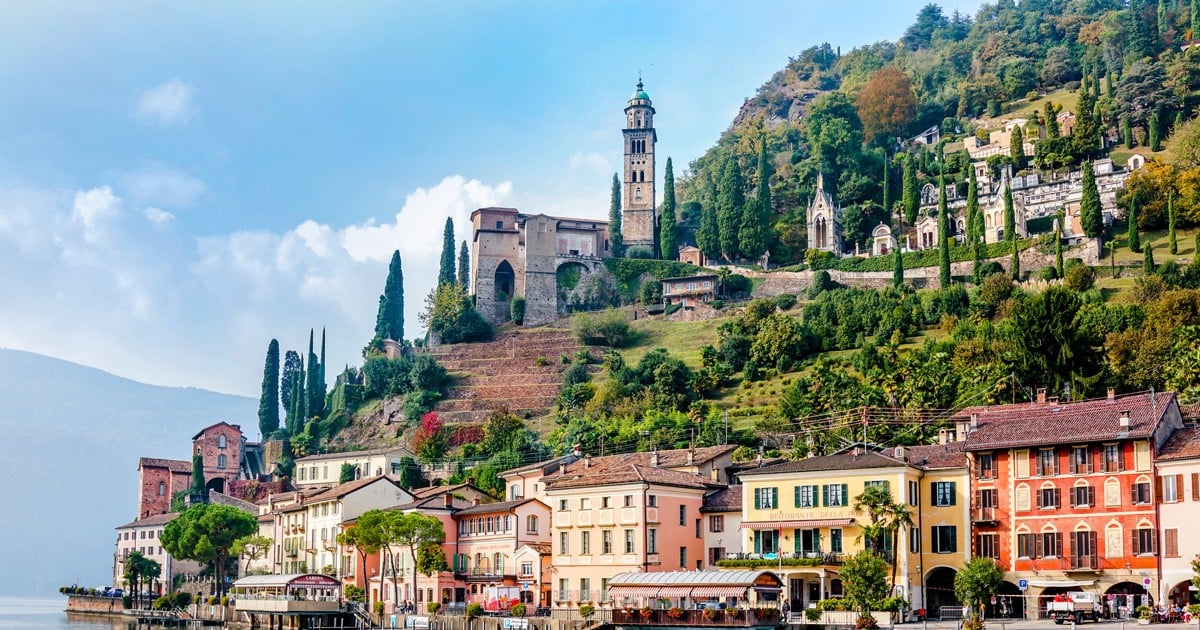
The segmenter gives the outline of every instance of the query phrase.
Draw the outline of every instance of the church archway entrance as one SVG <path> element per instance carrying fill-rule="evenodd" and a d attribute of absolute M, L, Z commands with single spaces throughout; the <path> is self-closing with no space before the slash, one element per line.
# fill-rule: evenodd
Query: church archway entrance
<path fill-rule="evenodd" d="M 506 259 L 500 262 L 496 269 L 494 279 L 494 284 L 497 301 L 507 301 L 513 297 L 515 282 L 515 274 L 513 269 Z"/>
<path fill-rule="evenodd" d="M 214 491 L 223 494 L 225 493 L 225 479 L 218 477 L 208 481 L 206 485 L 206 490 L 211 492 Z"/>
<path fill-rule="evenodd" d="M 931 570 L 927 575 L 925 581 L 926 607 L 926 614 L 928 618 L 940 618 L 940 610 L 942 606 L 953 607 L 961 606 L 954 593 L 954 579 L 957 573 L 954 569 L 947 567 L 938 567 Z"/>

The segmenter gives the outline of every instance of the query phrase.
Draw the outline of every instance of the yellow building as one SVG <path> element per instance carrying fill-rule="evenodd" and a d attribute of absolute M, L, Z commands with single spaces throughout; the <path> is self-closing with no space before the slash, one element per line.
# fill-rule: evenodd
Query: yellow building
<path fill-rule="evenodd" d="M 936 567 L 960 568 L 970 551 L 968 517 L 969 504 L 966 460 L 957 444 L 932 446 L 902 447 L 881 451 L 876 447 L 856 446 L 831 455 L 779 463 L 740 473 L 743 489 L 741 533 L 742 553 L 729 554 L 719 565 L 725 568 L 773 568 L 785 579 L 785 595 L 794 611 L 809 607 L 824 599 L 844 595 L 839 570 L 846 557 L 863 550 L 862 525 L 870 523 L 870 515 L 854 511 L 854 501 L 870 485 L 887 487 L 895 502 L 909 507 L 913 524 L 896 535 L 899 554 L 894 552 L 890 538 L 882 551 L 887 559 L 895 558 L 895 593 L 904 597 L 914 609 L 926 607 L 922 577 Z"/>

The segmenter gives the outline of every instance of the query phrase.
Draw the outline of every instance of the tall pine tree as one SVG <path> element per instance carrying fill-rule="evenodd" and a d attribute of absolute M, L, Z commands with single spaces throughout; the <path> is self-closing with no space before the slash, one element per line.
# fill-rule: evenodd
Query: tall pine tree
<path fill-rule="evenodd" d="M 464 289 L 464 291 L 469 291 L 470 285 L 470 262 L 467 241 L 463 240 L 460 245 L 459 252 L 457 274 L 457 281 Z"/>
<path fill-rule="evenodd" d="M 760 137 L 760 153 L 758 165 L 758 185 L 756 198 L 744 204 L 741 225 L 739 229 L 739 244 L 742 254 L 750 260 L 758 260 L 766 250 L 769 231 L 770 201 L 770 190 L 769 185 L 770 173 L 764 137 Z"/>
<path fill-rule="evenodd" d="M 621 186 L 618 174 L 614 173 L 612 179 L 610 202 L 608 232 L 612 256 L 619 258 L 624 256 L 625 250 L 623 240 Z"/>
<path fill-rule="evenodd" d="M 1013 197 L 1011 187 L 1011 180 L 1006 179 L 1004 185 L 1004 190 L 1003 201 L 1004 205 L 1003 228 L 1003 235 L 1005 241 L 1015 240 L 1015 214 Z"/>
<path fill-rule="evenodd" d="M 1141 248 L 1137 213 L 1136 198 L 1130 200 L 1130 209 L 1128 215 L 1127 244 L 1131 252 L 1141 252 Z"/>
<path fill-rule="evenodd" d="M 944 172 L 939 179 L 939 203 L 938 208 L 939 212 L 937 225 L 939 242 L 939 272 L 940 288 L 949 288 L 951 281 L 951 266 L 949 222 L 945 187 Z"/>
<path fill-rule="evenodd" d="M 676 216 L 676 202 L 672 159 L 668 157 L 665 168 L 664 177 L 664 193 L 660 223 L 660 236 L 659 241 L 661 258 L 665 260 L 674 260 L 677 256 L 677 247 L 675 234 Z"/>
<path fill-rule="evenodd" d="M 737 258 L 740 252 L 738 238 L 739 224 L 745 204 L 744 185 L 739 164 L 735 157 L 728 157 L 725 163 L 718 192 L 717 217 L 720 247 L 722 253 L 727 261 Z"/>
<path fill-rule="evenodd" d="M 1154 152 L 1161 150 L 1160 137 L 1160 131 L 1159 116 L 1158 112 L 1152 112 L 1149 117 L 1147 122 L 1148 132 L 1148 144 L 1151 151 Z"/>
<path fill-rule="evenodd" d="M 716 200 L 717 196 L 716 187 L 710 175 L 707 187 L 708 191 L 707 200 L 701 208 L 701 218 L 699 227 L 696 233 L 696 242 L 697 246 L 708 260 L 717 260 L 720 255 L 719 232 L 716 209 Z"/>
<path fill-rule="evenodd" d="M 454 283 L 456 280 L 455 265 L 454 226 L 451 218 L 447 217 L 444 228 L 443 239 L 443 246 L 440 259 L 438 285 Z"/>
<path fill-rule="evenodd" d="M 1173 189 L 1168 189 L 1168 250 L 1171 255 L 1178 255 L 1178 248 L 1176 232 L 1174 207 L 1173 200 Z"/>
<path fill-rule="evenodd" d="M 296 380 L 300 379 L 302 368 L 302 359 L 297 351 L 291 350 L 286 352 L 280 382 L 280 396 L 284 413 L 290 423 L 293 406 L 292 396 Z"/>
<path fill-rule="evenodd" d="M 395 250 L 391 259 L 383 293 L 380 297 L 375 330 L 375 336 L 379 339 L 392 339 L 398 341 L 404 339 L 404 299 L 403 274 L 401 258 L 398 250 Z"/>
<path fill-rule="evenodd" d="M 279 428 L 279 410 L 280 394 L 279 390 L 280 378 L 280 353 L 279 344 L 276 339 L 272 339 L 269 343 L 265 360 L 263 381 L 258 414 L 261 439 L 265 440 Z"/>
<path fill-rule="evenodd" d="M 1103 232 L 1103 222 L 1100 198 L 1092 164 L 1089 160 L 1083 164 L 1081 207 L 1080 211 L 1081 229 L 1088 238 L 1098 238 Z"/>
<path fill-rule="evenodd" d="M 902 184 L 902 202 L 904 209 L 904 219 L 910 226 L 914 223 L 920 202 L 920 198 L 917 174 L 917 158 L 911 152 L 905 157 Z"/>

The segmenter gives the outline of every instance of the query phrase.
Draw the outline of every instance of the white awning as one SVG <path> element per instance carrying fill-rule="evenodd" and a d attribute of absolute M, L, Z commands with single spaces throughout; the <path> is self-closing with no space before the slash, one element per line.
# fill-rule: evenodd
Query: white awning
<path fill-rule="evenodd" d="M 1096 580 L 1077 581 L 1071 580 L 1046 580 L 1030 579 L 1027 583 L 1031 586 L 1046 588 L 1075 588 L 1095 585 Z"/>

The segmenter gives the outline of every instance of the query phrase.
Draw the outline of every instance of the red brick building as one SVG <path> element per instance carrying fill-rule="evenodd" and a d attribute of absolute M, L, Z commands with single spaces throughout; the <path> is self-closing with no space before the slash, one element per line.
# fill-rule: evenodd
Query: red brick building
<path fill-rule="evenodd" d="M 142 457 L 139 461 L 138 471 L 139 475 L 139 496 L 138 519 L 144 519 L 151 516 L 166 514 L 170 511 L 171 498 L 175 493 L 188 491 L 191 481 L 192 464 L 188 461 Z"/>
<path fill-rule="evenodd" d="M 1112 612 L 1145 603 L 1151 593 L 1159 593 L 1157 505 L 1153 468 L 1155 454 L 1183 423 L 1174 394 L 1135 394 L 1062 404 L 1040 392 L 1036 403 L 966 408 L 954 417 L 969 454 L 973 491 L 971 511 L 973 556 L 992 557 L 1008 573 L 1001 592 L 1012 616 L 1041 614 L 1052 595 L 1077 589 L 1097 593 Z M 1016 585 L 1020 579 L 1028 580 L 1028 591 L 1023 599 Z"/>
<path fill-rule="evenodd" d="M 242 463 L 245 453 L 245 440 L 239 425 L 233 425 L 226 422 L 220 422 L 203 429 L 193 437 L 193 454 L 198 453 L 202 456 L 206 486 L 210 490 L 225 493 L 228 483 L 239 478 Z"/>

